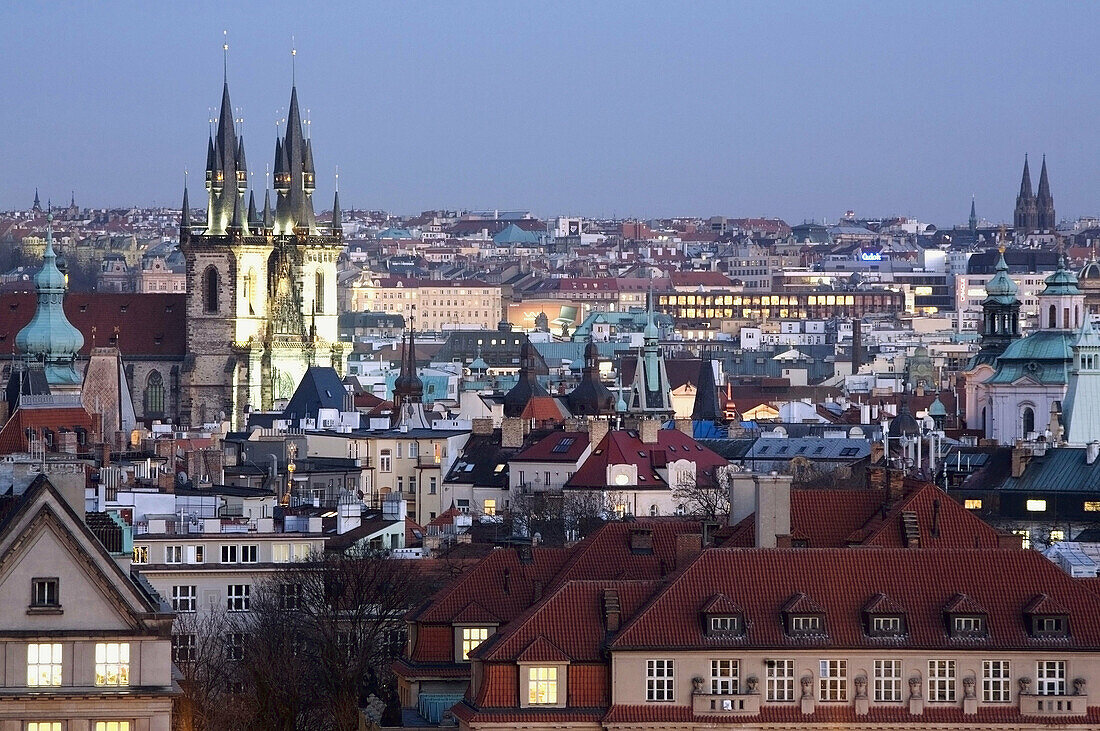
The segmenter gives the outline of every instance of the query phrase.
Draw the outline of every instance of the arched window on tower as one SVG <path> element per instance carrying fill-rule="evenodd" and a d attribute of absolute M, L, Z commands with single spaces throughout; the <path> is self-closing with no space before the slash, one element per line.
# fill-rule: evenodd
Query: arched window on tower
<path fill-rule="evenodd" d="M 248 313 L 253 316 L 256 314 L 257 292 L 256 288 L 257 278 L 255 268 L 251 268 L 244 279 L 244 297 L 248 307 Z"/>
<path fill-rule="evenodd" d="M 144 416 L 148 418 L 158 418 L 164 415 L 164 392 L 163 377 L 157 370 L 153 370 L 149 375 L 147 379 L 143 397 L 144 411 Z"/>
<path fill-rule="evenodd" d="M 324 274 L 322 270 L 318 269 L 315 274 L 315 310 L 319 315 L 324 313 L 325 292 L 324 283 Z"/>
<path fill-rule="evenodd" d="M 1035 416 L 1033 408 L 1026 406 L 1022 412 L 1022 437 L 1027 439 L 1027 435 L 1035 431 Z"/>
<path fill-rule="evenodd" d="M 203 276 L 203 287 L 202 285 L 204 310 L 207 313 L 215 313 L 219 312 L 219 277 L 217 269 L 212 266 L 207 268 Z"/>
<path fill-rule="evenodd" d="M 1057 310 L 1056 306 L 1052 304 L 1049 308 L 1049 312 L 1047 324 L 1048 328 L 1053 329 L 1057 327 Z"/>

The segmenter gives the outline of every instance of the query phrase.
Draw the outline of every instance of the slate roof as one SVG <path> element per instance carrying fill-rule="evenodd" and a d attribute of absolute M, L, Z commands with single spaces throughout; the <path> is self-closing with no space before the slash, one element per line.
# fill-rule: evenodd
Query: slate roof
<path fill-rule="evenodd" d="M 784 438 L 761 437 L 754 442 L 744 455 L 744 459 L 789 459 L 799 456 L 814 460 L 857 461 L 870 455 L 870 442 L 866 439 L 798 437 Z"/>
<path fill-rule="evenodd" d="M 511 461 L 557 462 L 576 463 L 589 445 L 589 436 L 587 432 L 557 431 L 511 457 Z"/>
<path fill-rule="evenodd" d="M 603 489 L 607 487 L 607 466 L 612 465 L 636 464 L 638 470 L 638 485 L 631 488 L 667 489 L 668 485 L 655 470 L 663 468 L 670 462 L 683 459 L 696 463 L 696 479 L 704 484 L 713 482 L 716 468 L 729 464 L 726 460 L 679 431 L 670 429 L 658 429 L 657 434 L 658 441 L 654 444 L 643 443 L 637 431 L 629 430 L 609 431 L 565 486 L 566 488 L 589 489 Z"/>
<path fill-rule="evenodd" d="M 311 366 L 307 370 L 284 410 L 284 418 L 293 420 L 316 417 L 319 409 L 323 408 L 343 410 L 345 396 L 347 392 L 337 371 L 331 367 Z"/>

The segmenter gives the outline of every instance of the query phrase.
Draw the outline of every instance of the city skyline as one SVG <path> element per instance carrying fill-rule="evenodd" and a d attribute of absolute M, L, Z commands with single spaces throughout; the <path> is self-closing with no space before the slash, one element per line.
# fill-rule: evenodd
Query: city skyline
<path fill-rule="evenodd" d="M 0 190 L 0 208 L 27 208 L 35 187 L 61 205 L 74 189 L 80 206 L 178 205 L 187 168 L 193 204 L 201 197 L 205 123 L 220 99 L 222 29 L 229 30 L 228 81 L 242 118 L 255 189 L 261 195 L 279 112 L 285 116 L 291 81 L 291 46 L 297 47 L 298 94 L 317 134 L 318 207 L 329 203 L 337 164 L 343 205 L 408 213 L 431 208 L 522 208 L 544 215 L 575 213 L 592 216 L 732 215 L 835 220 L 850 208 L 858 215 L 908 215 L 943 226 L 964 223 L 974 194 L 980 218 L 1009 222 L 1024 154 L 1049 157 L 1052 191 L 1061 219 L 1094 214 L 1096 134 L 1075 119 L 1091 119 L 1097 110 L 1084 30 L 1097 15 L 1091 8 L 973 7 L 933 6 L 915 18 L 901 4 L 847 5 L 827 13 L 815 6 L 696 5 L 676 7 L 616 5 L 524 8 L 522 17 L 501 4 L 472 7 L 328 4 L 302 29 L 296 6 L 241 4 L 220 13 L 118 4 L 102 9 L 7 9 L 11 24 L 26 31 L 12 41 L 13 56 L 34 59 L 19 78 L 10 77 L 5 124 L 13 149 Z M 1025 42 L 1055 36 L 1070 55 Z M 109 55 L 99 53 L 104 41 L 117 44 Z"/>

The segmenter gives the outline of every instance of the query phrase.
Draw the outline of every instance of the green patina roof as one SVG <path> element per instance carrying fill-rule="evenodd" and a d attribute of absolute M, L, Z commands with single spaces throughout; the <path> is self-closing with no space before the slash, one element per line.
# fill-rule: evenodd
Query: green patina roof
<path fill-rule="evenodd" d="M 989 299 L 1008 304 L 1016 300 L 1016 295 L 1018 291 L 1018 286 L 1008 275 L 1008 267 L 1004 257 L 1004 252 L 1001 250 L 999 259 L 995 267 L 995 275 L 986 285 L 986 291 Z"/>
<path fill-rule="evenodd" d="M 937 395 L 933 402 L 930 405 L 927 411 L 928 415 L 935 417 L 940 416 L 947 416 L 947 411 L 945 405 L 942 403 Z"/>
<path fill-rule="evenodd" d="M 1047 330 L 1035 332 L 1024 338 L 1012 342 L 996 362 L 997 370 L 987 383 L 1011 383 L 1023 378 L 1029 378 L 1039 383 L 1050 384 L 1066 383 L 1068 379 L 1068 371 L 1072 361 L 1072 346 L 1077 336 L 1076 332 L 1063 330 Z"/>
<path fill-rule="evenodd" d="M 1077 295 L 1081 293 L 1078 285 L 1078 281 L 1076 276 L 1066 268 L 1064 255 L 1059 261 L 1059 269 L 1045 279 L 1045 288 L 1041 295 Z"/>

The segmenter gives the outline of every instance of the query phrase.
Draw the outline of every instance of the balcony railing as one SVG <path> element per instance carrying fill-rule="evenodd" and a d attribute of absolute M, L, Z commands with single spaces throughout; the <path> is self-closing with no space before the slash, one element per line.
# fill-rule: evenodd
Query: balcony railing
<path fill-rule="evenodd" d="M 1089 696 L 1084 694 L 1078 695 L 1064 695 L 1056 696 L 1019 693 L 1019 707 L 1021 714 L 1048 716 L 1078 716 L 1087 714 L 1089 703 Z"/>
<path fill-rule="evenodd" d="M 697 715 L 757 715 L 760 711 L 761 697 L 759 693 L 717 694 L 705 693 L 693 693 L 692 698 L 693 712 Z"/>

